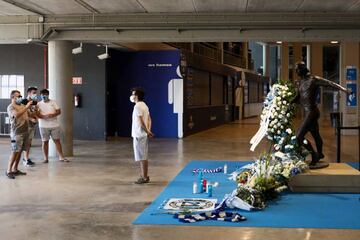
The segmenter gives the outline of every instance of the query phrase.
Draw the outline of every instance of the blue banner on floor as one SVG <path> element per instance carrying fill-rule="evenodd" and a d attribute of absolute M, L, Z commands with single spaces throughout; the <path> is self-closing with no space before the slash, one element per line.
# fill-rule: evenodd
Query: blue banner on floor
<path fill-rule="evenodd" d="M 342 194 L 324 193 L 320 194 L 298 193 L 287 193 L 283 194 L 276 201 L 270 202 L 266 209 L 262 211 L 246 212 L 248 211 L 237 211 L 242 215 L 246 217 L 246 221 L 239 222 L 205 221 L 193 223 L 184 223 L 180 222 L 171 215 L 167 214 L 160 214 L 159 208 L 163 202 L 170 198 L 208 198 L 206 193 L 200 194 L 193 194 L 193 182 L 197 180 L 197 175 L 193 173 L 193 170 L 198 168 L 215 169 L 218 167 L 223 167 L 226 162 L 229 173 L 249 162 L 208 161 L 191 161 L 168 185 L 152 204 L 143 211 L 132 224 L 153 225 L 170 225 L 193 226 L 212 226 L 245 227 L 263 227 L 286 228 L 319 228 L 342 229 L 360 229 L 360 194 Z M 236 187 L 236 183 L 228 180 L 221 171 L 220 173 L 205 173 L 204 176 L 208 181 L 215 182 L 219 182 L 219 186 L 213 190 L 213 197 L 221 201 L 224 195 L 229 193 Z M 351 166 L 357 167 L 356 163 Z"/>

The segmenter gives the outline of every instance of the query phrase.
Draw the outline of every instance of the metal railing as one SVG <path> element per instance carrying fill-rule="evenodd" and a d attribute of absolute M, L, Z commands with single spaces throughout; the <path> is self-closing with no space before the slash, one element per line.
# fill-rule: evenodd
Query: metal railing
<path fill-rule="evenodd" d="M 358 158 L 359 164 L 358 169 L 360 172 L 360 126 L 348 127 L 341 126 L 339 123 L 337 126 L 337 163 L 340 163 L 341 161 L 341 130 L 358 130 Z"/>
<path fill-rule="evenodd" d="M 246 68 L 246 66 L 245 59 L 241 56 L 237 54 L 229 52 L 224 50 L 224 63 L 227 64 L 240 67 L 242 68 Z"/>
<path fill-rule="evenodd" d="M 221 62 L 221 50 L 214 46 L 209 44 L 203 43 L 194 43 L 193 46 L 193 51 L 198 54 L 209 58 L 218 62 Z"/>
<path fill-rule="evenodd" d="M 0 136 L 9 136 L 10 134 L 10 122 L 7 112 L 0 112 Z"/>

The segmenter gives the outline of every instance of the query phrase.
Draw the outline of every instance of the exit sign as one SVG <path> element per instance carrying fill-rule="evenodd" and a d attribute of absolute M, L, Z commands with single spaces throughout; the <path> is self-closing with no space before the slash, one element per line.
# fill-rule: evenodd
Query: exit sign
<path fill-rule="evenodd" d="M 82 85 L 82 77 L 73 77 L 72 79 L 72 83 L 75 85 Z"/>

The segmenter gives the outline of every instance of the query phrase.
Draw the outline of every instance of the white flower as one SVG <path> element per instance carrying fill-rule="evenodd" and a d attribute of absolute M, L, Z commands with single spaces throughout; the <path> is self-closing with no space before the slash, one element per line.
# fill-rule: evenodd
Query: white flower
<path fill-rule="evenodd" d="M 277 126 L 280 127 L 281 125 L 280 121 L 278 124 L 277 122 Z"/>
<path fill-rule="evenodd" d="M 281 125 L 281 129 L 284 129 L 284 126 Z"/>
<path fill-rule="evenodd" d="M 285 115 L 285 111 L 283 110 L 281 112 L 282 115 Z M 286 107 L 282 108 L 284 109 Z"/>
<path fill-rule="evenodd" d="M 290 117 L 290 113 L 287 113 L 286 116 L 289 117 Z"/>
<path fill-rule="evenodd" d="M 291 139 L 291 140 L 295 140 L 296 138 L 296 136 L 292 136 Z"/>
<path fill-rule="evenodd" d="M 287 123 L 289 121 L 286 119 L 284 119 L 284 122 Z"/>
<path fill-rule="evenodd" d="M 280 111 L 280 107 L 276 107 L 276 110 L 279 111 Z"/>
<path fill-rule="evenodd" d="M 278 129 L 277 134 L 279 134 L 280 136 L 281 132 L 280 129 L 279 131 Z"/>
<path fill-rule="evenodd" d="M 281 114 L 279 114 L 279 118 L 283 118 L 283 115 Z"/>
<path fill-rule="evenodd" d="M 308 142 L 305 138 L 303 141 L 304 144 L 308 144 Z"/>
<path fill-rule="evenodd" d="M 289 128 L 285 130 L 287 131 L 286 132 L 289 134 L 293 133 L 291 132 L 293 131 Z"/>
<path fill-rule="evenodd" d="M 285 101 L 281 102 L 285 105 L 286 103 L 287 105 L 287 101 L 283 100 Z"/>
<path fill-rule="evenodd" d="M 274 146 L 276 151 L 278 151 L 280 149 L 278 145 L 276 145 Z"/>

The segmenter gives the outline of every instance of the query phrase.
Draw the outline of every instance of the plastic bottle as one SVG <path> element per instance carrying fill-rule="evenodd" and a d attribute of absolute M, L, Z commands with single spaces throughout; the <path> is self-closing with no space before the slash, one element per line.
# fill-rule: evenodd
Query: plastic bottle
<path fill-rule="evenodd" d="M 197 191 L 198 189 L 197 193 L 202 193 L 203 191 L 203 176 L 202 172 L 199 172 L 198 176 L 197 187 L 198 188 Z"/>
<path fill-rule="evenodd" d="M 212 197 L 213 189 L 212 185 L 209 184 L 208 187 L 208 191 L 207 195 L 208 197 Z"/>
<path fill-rule="evenodd" d="M 207 180 L 205 179 L 203 179 L 202 185 L 203 191 L 206 191 L 207 185 Z"/>
<path fill-rule="evenodd" d="M 198 186 L 196 182 L 194 182 L 193 185 L 193 194 L 199 193 L 198 192 Z"/>

